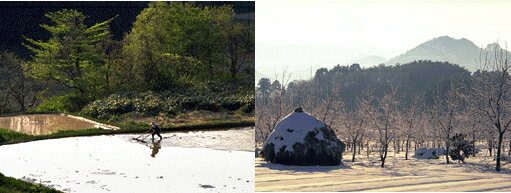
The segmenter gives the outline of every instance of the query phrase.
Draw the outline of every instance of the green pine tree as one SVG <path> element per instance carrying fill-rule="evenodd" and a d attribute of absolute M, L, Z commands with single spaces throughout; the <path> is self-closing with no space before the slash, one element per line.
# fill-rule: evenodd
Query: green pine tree
<path fill-rule="evenodd" d="M 105 60 L 105 53 L 98 49 L 99 44 L 110 37 L 109 24 L 114 18 L 108 20 L 89 27 L 84 22 L 87 16 L 76 10 L 68 9 L 64 9 L 59 11 L 45 14 L 45 16 L 51 20 L 53 24 L 42 24 L 40 26 L 51 34 L 51 38 L 47 41 L 39 40 L 34 40 L 30 38 L 24 38 L 29 43 L 23 44 L 34 53 L 33 60 L 25 66 L 31 76 L 38 79 L 49 79 L 61 84 L 85 97 L 93 97 L 99 89 L 105 86 L 104 74 L 106 73 L 104 68 Z"/>

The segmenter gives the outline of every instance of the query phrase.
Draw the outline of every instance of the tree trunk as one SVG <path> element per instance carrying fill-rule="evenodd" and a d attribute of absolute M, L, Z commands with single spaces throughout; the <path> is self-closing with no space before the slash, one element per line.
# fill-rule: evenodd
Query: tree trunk
<path fill-rule="evenodd" d="M 367 140 L 366 144 L 366 148 L 367 158 L 369 158 L 370 148 L 369 144 L 369 140 Z"/>
<path fill-rule="evenodd" d="M 392 140 L 394 141 L 392 142 L 393 144 L 394 156 L 396 153 L 397 149 L 397 145 L 396 140 Z"/>
<path fill-rule="evenodd" d="M 385 144 L 384 147 L 384 151 L 382 156 L 381 159 L 382 162 L 381 167 L 384 168 L 385 160 L 387 156 L 388 146 L 388 144 Z"/>
<path fill-rule="evenodd" d="M 493 145 L 491 140 L 489 140 L 488 143 L 488 148 L 490 157 L 492 157 L 492 150 L 493 148 L 492 147 Z"/>
<path fill-rule="evenodd" d="M 397 145 L 397 154 L 401 153 L 400 152 L 401 147 L 401 143 L 400 140 L 398 140 L 396 141 Z"/>
<path fill-rule="evenodd" d="M 405 148 L 405 160 L 408 160 L 409 146 L 409 140 L 407 137 Z"/>
<path fill-rule="evenodd" d="M 497 147 L 496 162 L 496 171 L 501 171 L 501 150 L 503 138 L 504 133 L 503 132 L 499 132 L 499 138 Z"/>
<path fill-rule="evenodd" d="M 472 144 L 475 148 L 476 147 L 475 144 L 476 139 L 475 130 L 473 130 L 472 135 Z"/>
<path fill-rule="evenodd" d="M 449 156 L 450 146 L 449 148 L 450 145 L 447 141 L 446 144 L 446 163 L 449 164 L 450 164 Z"/>
<path fill-rule="evenodd" d="M 356 151 L 357 149 L 356 148 L 356 144 L 354 141 L 353 145 L 353 149 L 352 162 L 356 161 L 355 160 Z"/>
<path fill-rule="evenodd" d="M 358 154 L 361 155 L 361 151 L 362 145 L 363 144 L 362 141 L 360 141 L 358 147 Z"/>
<path fill-rule="evenodd" d="M 511 156 L 511 138 L 509 141 L 509 145 L 508 156 Z"/>

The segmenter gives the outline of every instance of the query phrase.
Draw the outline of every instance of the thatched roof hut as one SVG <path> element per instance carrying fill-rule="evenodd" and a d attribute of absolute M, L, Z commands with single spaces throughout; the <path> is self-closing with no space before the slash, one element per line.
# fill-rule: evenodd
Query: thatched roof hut
<path fill-rule="evenodd" d="M 345 148 L 345 144 L 337 138 L 335 132 L 327 125 L 313 116 L 305 112 L 301 108 L 297 108 L 294 112 L 290 114 L 278 123 L 264 144 L 262 152 L 262 156 L 266 161 L 287 165 L 339 165 L 342 161 L 342 154 Z"/>

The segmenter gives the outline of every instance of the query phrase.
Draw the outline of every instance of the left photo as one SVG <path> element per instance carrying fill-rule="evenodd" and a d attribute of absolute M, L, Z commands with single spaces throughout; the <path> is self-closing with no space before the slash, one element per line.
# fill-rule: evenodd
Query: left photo
<path fill-rule="evenodd" d="M 255 138 L 254 134 L 255 26 L 255 1 L 225 2 L 144 2 L 140 1 L 92 2 L 69 1 L 59 2 L 16 2 L 2 1 L 0 7 L 0 107 L 0 192 L 197 192 L 255 192 L 254 161 Z"/>

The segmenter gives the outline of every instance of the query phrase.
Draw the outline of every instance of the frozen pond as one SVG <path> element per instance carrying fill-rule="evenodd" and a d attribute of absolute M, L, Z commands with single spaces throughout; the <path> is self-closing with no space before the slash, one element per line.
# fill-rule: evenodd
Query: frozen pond
<path fill-rule="evenodd" d="M 68 130 L 87 129 L 96 127 L 98 125 L 105 127 L 112 127 L 86 119 L 69 115 L 61 114 L 30 114 L 28 115 L 18 115 L 14 116 L 0 117 L 0 128 L 4 128 L 32 135 L 41 135 L 54 133 L 60 130 Z"/>
<path fill-rule="evenodd" d="M 223 131 L 176 133 L 166 133 L 162 142 L 148 140 L 145 144 L 130 139 L 140 135 L 128 135 L 81 137 L 47 140 L 0 146 L 0 155 L 9 155 L 0 157 L 0 172 L 8 176 L 44 184 L 66 192 L 213 192 L 254 192 L 254 174 L 253 129 Z M 198 145 L 200 140 L 206 143 Z M 231 136 L 233 141 L 227 141 Z M 245 141 L 248 137 L 251 141 Z"/>

